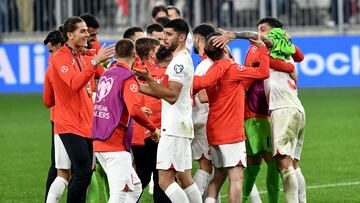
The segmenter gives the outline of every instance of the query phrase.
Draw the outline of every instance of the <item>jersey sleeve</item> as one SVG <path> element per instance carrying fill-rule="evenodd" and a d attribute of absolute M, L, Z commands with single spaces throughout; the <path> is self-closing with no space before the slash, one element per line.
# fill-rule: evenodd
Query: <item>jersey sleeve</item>
<path fill-rule="evenodd" d="M 75 60 L 72 62 L 69 58 L 65 58 L 58 56 L 60 57 L 53 57 L 52 63 L 53 63 L 55 70 L 60 77 L 63 82 L 74 91 L 76 92 L 78 91 L 87 84 L 92 77 L 95 72 L 95 68 L 83 68 L 81 72 L 80 73 L 75 70 L 75 68 L 79 68 Z M 79 58 L 80 62 L 82 61 Z"/>
<path fill-rule="evenodd" d="M 137 83 L 134 79 L 129 79 L 125 81 L 124 80 L 123 93 L 123 97 L 128 111 L 130 116 L 139 124 L 143 126 L 151 131 L 155 131 L 156 130 L 156 126 L 155 125 L 149 118 L 140 108 L 144 105 L 141 101 L 141 95 L 139 92 L 139 87 Z"/>
<path fill-rule="evenodd" d="M 293 72 L 295 68 L 293 64 L 284 60 L 276 58 L 269 57 L 270 59 L 270 68 L 278 71 L 285 72 L 289 72 L 287 73 Z"/>
<path fill-rule="evenodd" d="M 45 76 L 44 83 L 43 98 L 43 102 L 46 107 L 49 108 L 55 105 L 55 97 L 53 88 L 50 81 L 51 73 L 51 68 L 53 68 L 51 64 L 49 64 L 49 66 L 46 71 Z"/>
<path fill-rule="evenodd" d="M 200 90 L 211 86 L 215 84 L 216 84 L 217 80 L 223 76 L 227 69 L 231 66 L 232 62 L 232 61 L 228 59 L 224 59 L 222 60 L 216 61 L 209 69 L 204 76 L 194 76 L 193 84 L 193 88 L 194 92 L 196 92 Z"/>
<path fill-rule="evenodd" d="M 183 85 L 185 85 L 188 81 L 188 76 L 190 72 L 190 65 L 181 61 L 177 62 L 179 63 L 169 64 L 168 69 L 166 74 L 168 75 L 168 81 L 173 81 L 181 83 Z"/>
<path fill-rule="evenodd" d="M 293 60 L 296 62 L 300 62 L 304 59 L 304 55 L 300 49 L 296 46 L 295 47 L 295 51 L 296 51 L 292 56 Z"/>
<path fill-rule="evenodd" d="M 257 49 L 261 52 L 259 55 L 259 66 L 257 67 L 247 67 L 242 65 L 236 64 L 232 64 L 230 70 L 229 69 L 230 73 L 229 76 L 231 80 L 236 80 L 257 79 L 265 79 L 269 77 L 270 76 L 269 63 L 269 56 L 268 54 L 265 46 L 259 48 Z"/>

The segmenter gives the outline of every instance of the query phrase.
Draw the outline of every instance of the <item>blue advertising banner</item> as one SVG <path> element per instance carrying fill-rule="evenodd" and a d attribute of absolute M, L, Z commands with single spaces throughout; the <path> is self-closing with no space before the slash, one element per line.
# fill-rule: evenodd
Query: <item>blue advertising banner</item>
<path fill-rule="evenodd" d="M 299 75 L 298 87 L 360 87 L 360 36 L 338 36 L 322 37 L 294 37 L 293 42 L 300 47 L 305 56 L 304 61 L 296 65 Z M 41 43 L 28 43 L 14 44 L 0 44 L 0 93 L 19 93 L 42 92 L 43 88 L 43 81 L 47 65 L 48 52 L 45 46 Z M 249 44 L 246 40 L 237 40 L 228 45 L 229 46 L 236 61 L 242 64 Z M 197 55 L 193 54 L 194 66 L 201 60 Z"/>

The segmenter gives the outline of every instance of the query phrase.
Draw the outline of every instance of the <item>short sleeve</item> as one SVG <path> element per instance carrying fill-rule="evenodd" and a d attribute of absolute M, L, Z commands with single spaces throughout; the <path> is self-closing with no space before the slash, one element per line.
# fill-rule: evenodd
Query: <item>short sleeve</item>
<path fill-rule="evenodd" d="M 175 61 L 175 62 L 169 65 L 167 69 L 168 69 L 167 74 L 169 77 L 168 81 L 175 81 L 180 83 L 184 85 L 189 82 L 188 81 L 189 69 L 190 69 L 189 65 L 180 61 L 178 62 Z"/>

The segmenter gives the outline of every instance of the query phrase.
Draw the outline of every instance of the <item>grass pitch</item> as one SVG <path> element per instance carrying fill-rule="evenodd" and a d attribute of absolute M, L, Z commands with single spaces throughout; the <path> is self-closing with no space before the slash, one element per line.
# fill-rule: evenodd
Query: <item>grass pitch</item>
<path fill-rule="evenodd" d="M 341 88 L 337 89 L 300 89 L 300 97 L 305 108 L 307 121 L 305 140 L 301 163 L 301 167 L 308 186 L 307 193 L 308 202 L 360 202 L 360 92 L 360 88 Z M 40 94 L 6 94 L 0 96 L 0 198 L 0 203 L 7 202 L 42 202 L 44 198 L 45 182 L 50 161 L 51 129 L 48 110 L 43 106 Z M 267 203 L 265 179 L 266 164 L 262 168 L 256 183 L 259 190 L 265 192 L 260 195 L 263 201 Z M 151 197 L 145 191 L 141 202 L 151 202 Z M 227 202 L 226 197 L 227 185 L 224 185 L 222 190 L 223 202 Z M 285 201 L 281 192 L 281 202 Z M 61 202 L 66 202 L 64 196 Z"/>

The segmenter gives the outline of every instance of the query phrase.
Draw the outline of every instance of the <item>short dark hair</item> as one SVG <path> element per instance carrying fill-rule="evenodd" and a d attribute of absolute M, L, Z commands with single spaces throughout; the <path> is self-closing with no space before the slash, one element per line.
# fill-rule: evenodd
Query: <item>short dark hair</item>
<path fill-rule="evenodd" d="M 221 34 L 217 32 L 214 32 L 214 33 L 208 36 L 206 40 L 206 44 L 204 50 L 205 54 L 212 60 L 215 61 L 221 59 L 224 53 L 223 49 L 221 47 L 217 47 L 213 44 L 212 39 L 215 36 L 220 36 Z"/>
<path fill-rule="evenodd" d="M 65 41 L 67 41 L 68 40 L 67 33 L 75 31 L 78 27 L 77 28 L 77 24 L 84 21 L 83 19 L 77 16 L 70 16 L 72 17 L 68 17 L 65 21 L 64 24 L 59 26 L 59 30 L 62 34 Z"/>
<path fill-rule="evenodd" d="M 155 18 L 158 13 L 162 11 L 166 13 L 167 15 L 168 11 L 167 13 L 167 8 L 163 5 L 159 5 L 154 7 L 153 6 L 152 13 L 152 17 Z"/>
<path fill-rule="evenodd" d="M 164 27 L 170 20 L 168 17 L 164 16 L 165 17 L 160 17 L 156 19 L 156 22 L 163 26 Z"/>
<path fill-rule="evenodd" d="M 149 25 L 146 27 L 146 30 L 147 34 L 152 34 L 154 32 L 162 32 L 164 30 L 163 26 L 158 23 L 154 23 Z"/>
<path fill-rule="evenodd" d="M 160 45 L 160 41 L 154 38 L 148 37 L 142 37 L 138 39 L 135 44 L 136 50 L 137 55 L 138 55 L 141 60 L 148 60 L 148 56 L 151 50 L 153 50 L 155 47 Z"/>
<path fill-rule="evenodd" d="M 129 39 L 122 39 L 116 43 L 115 48 L 115 54 L 117 57 L 124 58 L 128 58 L 133 57 L 135 46 L 133 41 Z"/>
<path fill-rule="evenodd" d="M 166 28 L 170 28 L 175 29 L 173 30 L 179 34 L 185 34 L 185 36 L 187 36 L 189 32 L 189 27 L 187 23 L 184 19 L 175 19 L 170 21 L 163 27 Z"/>
<path fill-rule="evenodd" d="M 156 59 L 157 57 L 158 62 L 162 62 L 169 59 L 170 61 L 172 57 L 172 52 L 171 50 L 166 48 L 164 45 L 160 45 L 160 46 L 156 54 Z"/>
<path fill-rule="evenodd" d="M 210 35 L 215 32 L 215 30 L 213 26 L 209 24 L 201 24 L 197 26 L 193 29 L 193 33 L 194 35 L 197 34 L 201 36 L 206 38 Z"/>
<path fill-rule="evenodd" d="M 142 28 L 138 27 L 131 27 L 126 30 L 125 31 L 123 35 L 123 38 L 131 39 L 135 34 L 137 32 L 144 32 Z"/>
<path fill-rule="evenodd" d="M 283 28 L 283 23 L 281 23 L 278 19 L 271 17 L 267 17 L 260 19 L 257 24 L 258 27 L 261 24 L 265 23 L 270 24 L 268 25 L 272 28 Z"/>
<path fill-rule="evenodd" d="M 61 32 L 57 30 L 56 30 L 54 31 L 53 31 L 48 34 L 43 42 L 44 42 L 44 45 L 47 45 L 49 43 L 54 46 L 55 45 L 59 44 L 59 42 L 62 46 L 65 42 Z"/>
<path fill-rule="evenodd" d="M 181 14 L 180 10 L 176 7 L 172 5 L 169 5 L 167 8 L 167 10 L 171 10 L 171 9 L 175 10 L 178 16 L 181 16 Z"/>
<path fill-rule="evenodd" d="M 98 29 L 99 27 L 99 23 L 95 16 L 89 13 L 84 13 L 86 14 L 83 14 L 79 17 L 82 18 L 84 20 L 87 26 L 88 27 L 95 28 L 93 29 Z"/>

